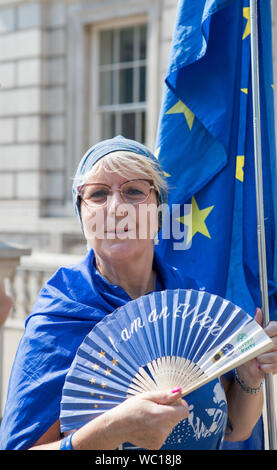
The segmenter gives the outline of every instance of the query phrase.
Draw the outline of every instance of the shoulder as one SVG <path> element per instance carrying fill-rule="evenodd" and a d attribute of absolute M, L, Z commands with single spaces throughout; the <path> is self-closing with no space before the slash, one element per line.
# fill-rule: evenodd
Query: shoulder
<path fill-rule="evenodd" d="M 92 298 L 93 284 L 92 273 L 90 267 L 91 253 L 82 260 L 75 264 L 60 267 L 41 288 L 38 294 L 31 313 L 27 319 L 26 326 L 32 318 L 32 324 L 36 324 L 43 320 L 37 316 L 46 316 L 48 319 L 50 314 L 52 320 L 59 317 L 67 317 L 80 319 L 81 317 L 86 316 L 86 311 L 89 305 L 88 298 Z"/>

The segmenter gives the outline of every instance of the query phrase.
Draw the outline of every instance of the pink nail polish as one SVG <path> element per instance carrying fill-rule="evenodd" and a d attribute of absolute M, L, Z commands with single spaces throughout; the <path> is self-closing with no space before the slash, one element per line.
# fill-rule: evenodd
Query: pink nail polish
<path fill-rule="evenodd" d="M 173 394 L 178 393 L 181 389 L 181 387 L 176 387 L 178 388 L 174 388 L 171 392 Z"/>

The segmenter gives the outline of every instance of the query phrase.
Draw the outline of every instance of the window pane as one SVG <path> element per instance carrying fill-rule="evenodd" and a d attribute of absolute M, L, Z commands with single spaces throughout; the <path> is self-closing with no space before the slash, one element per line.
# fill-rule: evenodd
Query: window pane
<path fill-rule="evenodd" d="M 100 65 L 104 65 L 111 64 L 114 62 L 114 52 L 113 54 L 114 48 L 113 49 L 114 39 L 114 31 L 110 30 L 106 31 L 102 31 L 100 34 Z"/>
<path fill-rule="evenodd" d="M 143 143 L 145 142 L 145 112 L 143 111 L 139 111 L 137 112 L 136 113 L 136 131 L 135 140 L 136 140 Z"/>
<path fill-rule="evenodd" d="M 139 140 L 143 143 L 145 143 L 145 135 L 146 127 L 145 112 L 143 112 L 145 111 L 141 112 L 141 140 Z"/>
<path fill-rule="evenodd" d="M 139 91 L 139 100 L 140 102 L 144 102 L 146 99 L 146 68 L 147 67 L 144 66 L 140 67 L 140 72 Z"/>
<path fill-rule="evenodd" d="M 121 132 L 122 136 L 127 137 L 125 138 L 135 139 L 135 113 L 122 113 L 122 127 Z"/>
<path fill-rule="evenodd" d="M 99 105 L 101 132 L 101 139 L 107 139 L 119 134 L 124 135 L 125 137 L 145 142 L 145 115 L 144 104 L 146 100 L 146 68 L 147 44 L 147 29 L 145 25 L 138 25 L 131 27 L 116 28 L 109 30 L 105 30 L 99 33 L 99 73 L 98 77 L 99 83 Z M 141 103 L 138 108 L 135 103 Z"/>
<path fill-rule="evenodd" d="M 102 137 L 101 135 L 102 140 L 111 138 L 115 136 L 115 114 L 113 113 L 102 113 L 101 125 Z"/>
<path fill-rule="evenodd" d="M 127 69 L 121 69 L 119 75 L 119 85 L 120 89 L 119 102 L 122 103 L 128 103 L 133 102 L 133 71 L 132 67 Z"/>
<path fill-rule="evenodd" d="M 102 105 L 108 105 L 113 103 L 114 95 L 113 87 L 114 83 L 114 75 L 113 71 L 101 71 L 100 74 L 100 89 L 99 104 Z"/>
<path fill-rule="evenodd" d="M 126 62 L 134 60 L 134 29 L 132 28 L 125 28 L 120 30 L 120 62 Z"/>
<path fill-rule="evenodd" d="M 145 26 L 141 26 L 139 29 L 140 35 L 140 53 L 139 57 L 141 60 L 146 58 L 146 28 Z"/>

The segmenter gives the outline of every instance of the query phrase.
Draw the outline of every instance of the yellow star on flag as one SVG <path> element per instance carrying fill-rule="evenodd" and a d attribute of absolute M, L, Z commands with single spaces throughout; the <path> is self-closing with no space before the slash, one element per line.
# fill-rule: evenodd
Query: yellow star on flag
<path fill-rule="evenodd" d="M 189 128 L 191 130 L 193 125 L 195 116 L 193 112 L 180 100 L 165 113 L 167 114 L 184 114 L 185 117 Z"/>
<path fill-rule="evenodd" d="M 105 351 L 101 350 L 99 353 L 99 354 L 101 357 L 105 357 L 105 353 L 106 355 Z"/>
<path fill-rule="evenodd" d="M 95 370 L 99 369 L 99 365 L 97 364 L 93 364 L 93 369 Z"/>
<path fill-rule="evenodd" d="M 188 227 L 187 240 L 187 245 L 190 243 L 193 237 L 196 233 L 200 233 L 206 237 L 211 238 L 205 222 L 206 219 L 214 207 L 215 206 L 211 206 L 203 209 L 199 209 L 198 205 L 194 197 L 192 197 L 191 206 L 191 213 L 176 219 Z"/>
<path fill-rule="evenodd" d="M 236 179 L 237 179 L 242 182 L 244 181 L 244 171 L 243 167 L 244 167 L 245 156 L 241 155 L 238 155 L 236 161 Z"/>
<path fill-rule="evenodd" d="M 91 384 L 94 384 L 95 383 L 95 379 L 93 378 L 91 378 L 90 381 Z"/>
<path fill-rule="evenodd" d="M 112 363 L 114 366 L 118 365 L 118 361 L 115 359 L 113 359 Z"/>
<path fill-rule="evenodd" d="M 250 7 L 244 7 L 243 10 L 243 17 L 248 20 L 247 21 L 246 25 L 242 39 L 244 40 L 250 33 Z"/>
<path fill-rule="evenodd" d="M 241 88 L 241 91 L 247 95 L 248 93 L 248 88 Z"/>
<path fill-rule="evenodd" d="M 105 374 L 106 376 L 110 374 L 111 374 L 111 369 L 107 368 Z"/>

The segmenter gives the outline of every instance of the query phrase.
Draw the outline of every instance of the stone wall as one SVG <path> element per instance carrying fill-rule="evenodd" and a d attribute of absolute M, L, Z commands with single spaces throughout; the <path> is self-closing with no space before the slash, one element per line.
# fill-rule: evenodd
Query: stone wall
<path fill-rule="evenodd" d="M 59 251 L 64 249 L 64 237 L 71 237 L 76 233 L 78 243 L 81 238 L 79 227 L 74 223 L 72 207 L 67 208 L 65 193 L 66 175 L 66 92 L 66 1 L 25 1 L 3 0 L 0 3 L 0 153 L 0 231 L 2 239 L 8 239 L 15 242 L 26 243 L 39 250 Z M 57 224 L 56 217 L 60 219 Z"/>
<path fill-rule="evenodd" d="M 92 51 L 89 46 L 90 25 L 115 18 L 134 16 L 144 14 L 150 29 L 150 51 L 152 59 L 149 68 L 148 96 L 150 101 L 149 106 L 148 143 L 152 148 L 155 138 L 155 131 L 161 102 L 176 11 L 177 0 L 30 0 L 0 0 L 0 239 L 28 244 L 37 251 L 79 252 L 84 249 L 83 238 L 70 201 L 70 185 L 76 163 L 87 146 L 92 144 L 88 127 L 91 122 L 87 92 L 95 85 L 88 81 Z M 276 1 L 272 0 L 274 59 L 275 79 L 277 74 L 277 26 L 276 22 L 277 10 Z M 85 34 L 79 33 L 83 27 Z"/>
<path fill-rule="evenodd" d="M 65 5 L 58 2 L 17 2 L 11 1 L 5 3 L 0 12 L 0 77 L 1 82 L 0 107 L 1 179 L 6 182 L 0 185 L 0 196 L 2 200 L 14 201 L 15 206 L 22 202 L 38 216 L 44 214 L 47 203 L 49 212 L 55 213 L 64 202 L 64 175 L 65 107 Z M 52 205 L 55 209 L 49 210 Z"/>

